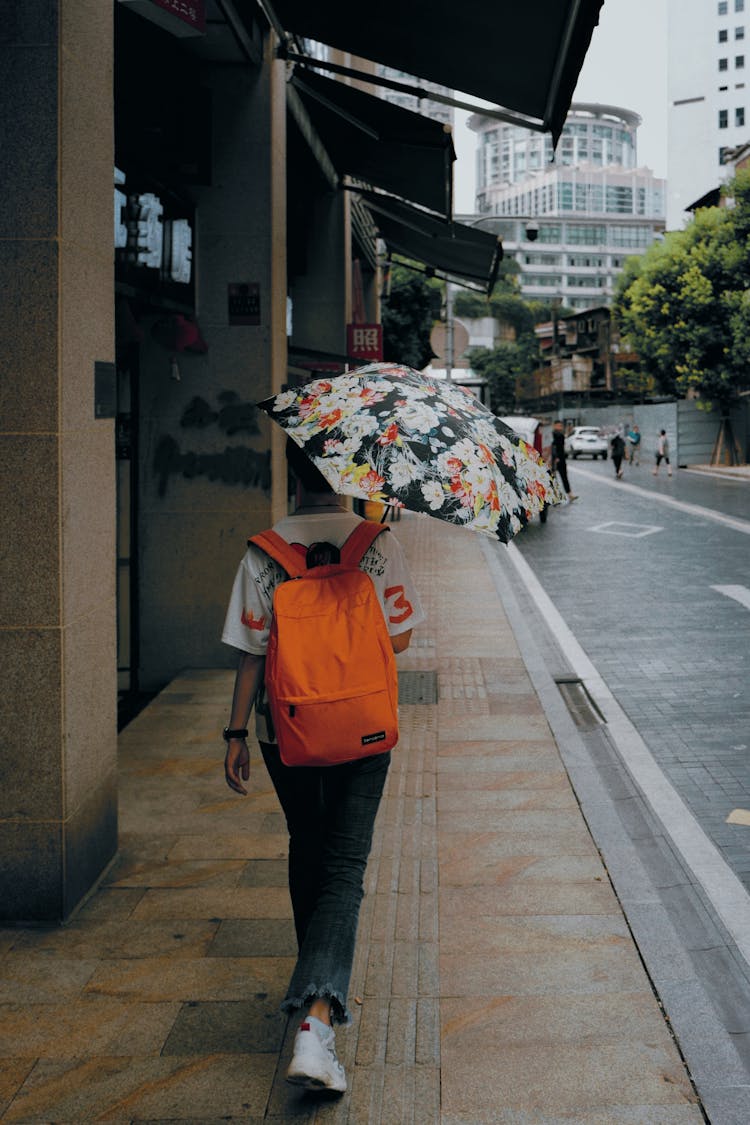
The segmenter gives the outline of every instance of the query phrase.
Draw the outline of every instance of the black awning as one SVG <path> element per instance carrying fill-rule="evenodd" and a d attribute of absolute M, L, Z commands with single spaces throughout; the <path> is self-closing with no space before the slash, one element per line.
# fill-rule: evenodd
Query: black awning
<path fill-rule="evenodd" d="M 499 263 L 502 258 L 502 246 L 497 237 L 475 228 L 458 223 L 445 223 L 400 201 L 363 191 L 359 194 L 369 210 L 380 235 L 390 252 L 421 263 L 437 272 L 441 276 L 468 280 L 490 292 L 494 284 Z"/>
<path fill-rule="evenodd" d="M 270 0 L 274 13 L 287 33 L 311 39 L 478 98 L 527 116 L 529 126 L 551 131 L 556 140 L 561 132 L 603 0 L 463 0 L 459 7 L 451 0 L 413 0 L 384 0 L 365 6 L 342 0 Z"/>
<path fill-rule="evenodd" d="M 338 174 L 350 176 L 450 217 L 452 213 L 452 164 L 455 158 L 451 132 L 438 122 L 393 104 L 356 88 L 311 72 L 298 70 L 291 81 L 302 98 L 313 125 Z"/>
<path fill-rule="evenodd" d="M 721 198 L 721 188 L 717 186 L 708 191 L 702 196 L 684 208 L 684 210 L 693 212 L 705 208 L 719 206 Z"/>

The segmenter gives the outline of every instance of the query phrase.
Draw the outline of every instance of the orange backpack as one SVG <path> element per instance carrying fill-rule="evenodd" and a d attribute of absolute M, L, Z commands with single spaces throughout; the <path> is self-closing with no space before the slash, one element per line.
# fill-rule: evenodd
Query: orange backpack
<path fill-rule="evenodd" d="M 275 589 L 272 620 L 265 665 L 265 687 L 282 762 L 291 766 L 335 765 L 393 749 L 398 739 L 398 684 L 395 658 L 383 611 L 371 578 L 357 566 L 377 535 L 389 529 L 364 521 L 356 527 L 340 550 L 340 561 L 309 567 L 294 548 L 274 531 L 266 531 L 248 539 L 283 567 L 290 578 Z"/>

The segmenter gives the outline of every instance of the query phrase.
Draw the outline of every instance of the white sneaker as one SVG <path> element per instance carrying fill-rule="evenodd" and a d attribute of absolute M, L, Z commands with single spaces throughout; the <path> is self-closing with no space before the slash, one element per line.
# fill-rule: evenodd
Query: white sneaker
<path fill-rule="evenodd" d="M 328 1090 L 341 1093 L 346 1092 L 347 1084 L 344 1069 L 337 1059 L 335 1051 L 335 1034 L 333 1029 L 314 1017 L 307 1017 L 301 1024 L 295 1036 L 293 1053 L 286 1075 L 287 1082 L 312 1090 Z"/>

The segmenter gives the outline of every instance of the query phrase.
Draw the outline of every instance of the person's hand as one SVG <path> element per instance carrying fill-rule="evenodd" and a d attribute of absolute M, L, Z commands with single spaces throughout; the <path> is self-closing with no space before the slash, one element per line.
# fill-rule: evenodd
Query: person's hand
<path fill-rule="evenodd" d="M 248 746 L 245 739 L 231 739 L 227 745 L 225 760 L 225 776 L 227 784 L 232 790 L 242 795 L 247 795 L 247 791 L 242 782 L 248 782 L 250 770 Z"/>

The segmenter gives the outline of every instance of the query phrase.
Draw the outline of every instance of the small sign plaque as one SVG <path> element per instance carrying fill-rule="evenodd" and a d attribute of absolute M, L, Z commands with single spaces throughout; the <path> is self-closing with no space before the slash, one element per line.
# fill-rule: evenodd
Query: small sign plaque
<path fill-rule="evenodd" d="M 228 324 L 236 326 L 259 326 L 261 322 L 260 311 L 260 285 L 256 283 L 228 283 Z"/>
<path fill-rule="evenodd" d="M 347 353 L 350 360 L 370 362 L 382 361 L 383 351 L 382 324 L 349 323 L 347 327 Z"/>
<path fill-rule="evenodd" d="M 94 391 L 95 419 L 115 418 L 117 411 L 117 389 L 116 368 L 114 362 L 94 361 L 94 374 L 95 384 Z"/>

